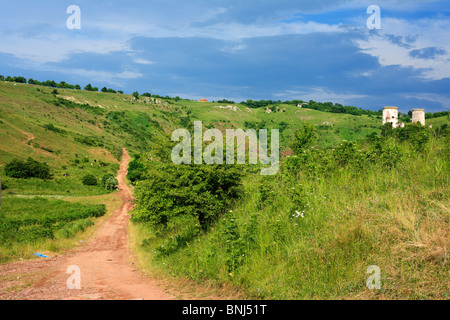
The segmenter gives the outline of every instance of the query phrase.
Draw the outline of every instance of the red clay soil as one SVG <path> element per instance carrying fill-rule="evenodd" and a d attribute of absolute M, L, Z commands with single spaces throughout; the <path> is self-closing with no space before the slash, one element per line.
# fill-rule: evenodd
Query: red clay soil
<path fill-rule="evenodd" d="M 132 208 L 132 194 L 125 181 L 130 158 L 124 148 L 123 160 L 118 175 L 119 187 L 122 204 L 112 217 L 103 224 L 98 231 L 85 245 L 72 250 L 68 253 L 61 256 L 12 263 L 0 266 L 0 299 L 7 300 L 171 300 L 175 298 L 165 292 L 160 282 L 145 275 L 135 268 L 133 255 L 129 248 L 128 233 L 129 212 Z M 80 268 L 81 276 L 81 289 L 68 289 L 67 281 L 70 276 L 67 272 L 68 266 L 76 266 Z"/>

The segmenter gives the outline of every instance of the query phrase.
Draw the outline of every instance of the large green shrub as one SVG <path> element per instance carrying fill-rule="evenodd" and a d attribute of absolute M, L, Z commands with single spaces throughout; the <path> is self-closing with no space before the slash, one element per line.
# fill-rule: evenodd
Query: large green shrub
<path fill-rule="evenodd" d="M 118 181 L 113 174 L 106 174 L 102 179 L 102 185 L 108 190 L 113 190 L 117 189 L 119 183 L 118 182 Z"/>
<path fill-rule="evenodd" d="M 147 173 L 148 179 L 137 183 L 136 193 L 139 200 L 136 210 L 133 216 L 133 221 L 149 222 L 155 225 L 167 226 L 170 221 L 178 216 L 187 215 L 195 217 L 204 230 L 212 220 L 227 209 L 233 199 L 238 198 L 238 192 L 241 181 L 241 170 L 234 166 L 222 165 L 177 165 L 170 163 L 166 164 L 153 162 Z"/>
<path fill-rule="evenodd" d="M 144 166 L 140 161 L 140 155 L 135 154 L 137 155 L 134 155 L 134 160 L 129 163 L 128 173 L 127 177 L 132 183 L 136 183 L 135 182 L 143 179 L 143 175 L 145 170 Z"/>
<path fill-rule="evenodd" d="M 93 186 L 97 185 L 97 179 L 91 174 L 87 174 L 89 175 L 85 175 L 82 179 L 82 182 L 84 185 Z"/>
<path fill-rule="evenodd" d="M 10 177 L 17 178 L 25 179 L 32 178 L 47 179 L 51 179 L 52 175 L 50 171 L 50 167 L 45 163 L 39 162 L 29 157 L 26 161 L 17 160 L 17 159 L 13 160 L 5 165 L 5 174 Z"/>

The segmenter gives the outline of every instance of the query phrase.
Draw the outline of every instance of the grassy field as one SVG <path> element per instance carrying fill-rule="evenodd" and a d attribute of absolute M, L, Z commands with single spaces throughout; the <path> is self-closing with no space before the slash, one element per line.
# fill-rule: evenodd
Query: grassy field
<path fill-rule="evenodd" d="M 190 112 L 189 117 L 193 120 L 202 121 L 205 126 L 211 126 L 221 129 L 256 128 L 277 129 L 281 130 L 282 144 L 285 148 L 292 138 L 294 132 L 306 124 L 317 125 L 319 129 L 319 138 L 316 144 L 321 147 L 330 147 L 344 139 L 349 141 L 360 139 L 373 132 L 379 131 L 381 120 L 374 117 L 364 116 L 356 116 L 344 114 L 334 114 L 283 104 L 275 105 L 279 108 L 279 112 L 266 113 L 266 108 L 251 109 L 239 104 L 231 105 L 237 107 L 237 109 L 226 109 L 230 105 L 217 103 L 209 103 L 190 101 L 182 101 L 178 103 Z"/>
<path fill-rule="evenodd" d="M 0 216 L 4 230 L 0 258 L 2 262 L 31 257 L 34 252 L 53 253 L 70 248 L 89 236 L 116 208 L 121 199 L 101 185 L 101 177 L 117 172 L 123 146 L 132 154 L 150 155 L 140 159 L 150 159 L 159 149 L 160 137 L 183 127 L 190 127 L 193 121 L 202 121 L 205 127 L 221 129 L 254 128 L 279 129 L 284 157 L 279 175 L 267 178 L 260 177 L 258 168 L 244 169 L 239 198 L 233 201 L 227 212 L 216 213 L 217 219 L 207 228 L 200 231 L 193 216 L 176 220 L 165 229 L 151 227 L 148 223 L 136 223 L 131 226 L 131 237 L 142 267 L 152 273 L 207 284 L 220 295 L 265 299 L 448 299 L 450 292 L 448 278 L 449 211 L 448 186 L 449 172 L 448 135 L 444 138 L 431 129 L 411 141 L 392 137 L 381 144 L 360 140 L 381 132 L 381 118 L 329 113 L 283 104 L 273 105 L 275 112 L 267 113 L 265 108 L 251 109 L 239 104 L 229 104 L 145 97 L 135 98 L 129 95 L 49 88 L 38 86 L 0 82 L 0 169 L 15 159 L 25 160 L 29 157 L 49 165 L 54 177 L 50 179 L 16 179 L 2 175 L 2 204 Z M 318 137 L 304 153 L 294 155 L 290 147 L 295 131 L 306 125 L 313 125 Z M 378 265 L 382 273 L 382 290 L 367 290 L 367 267 Z M 101 217 L 84 216 L 82 212 L 103 205 L 107 213 Z M 450 123 L 449 116 L 427 120 L 435 129 Z M 87 187 L 81 180 L 87 174 L 94 175 L 100 185 Z M 163 200 L 163 190 L 155 196 Z"/>
<path fill-rule="evenodd" d="M 5 197 L 2 202 L 2 208 L 0 244 L 0 262 L 4 262 L 20 258 L 24 259 L 29 258 L 38 250 L 50 251 L 55 252 L 67 244 L 67 239 L 73 239 L 90 227 L 94 225 L 95 220 L 105 215 L 106 209 L 104 205 L 85 205 L 78 203 L 70 203 L 65 201 L 59 200 L 39 198 L 19 198 Z"/>
<path fill-rule="evenodd" d="M 448 256 L 450 212 L 449 193 L 449 147 L 448 136 L 435 138 L 429 130 L 429 140 L 418 148 L 414 141 L 402 141 L 389 137 L 380 144 L 364 141 L 357 143 L 344 142 L 332 150 L 310 149 L 298 155 L 284 159 L 281 174 L 269 178 L 250 173 L 244 177 L 241 198 L 225 213 L 221 213 L 208 230 L 190 237 L 196 220 L 183 215 L 174 217 L 165 229 L 140 222 L 140 239 L 146 252 L 141 263 L 154 266 L 161 272 L 181 278 L 186 277 L 194 281 L 212 283 L 219 287 L 230 284 L 252 299 L 448 299 L 450 294 Z M 369 290 L 366 286 L 368 266 L 376 265 L 382 270 L 382 290 Z M 148 198 L 142 197 L 136 212 L 145 207 Z"/>

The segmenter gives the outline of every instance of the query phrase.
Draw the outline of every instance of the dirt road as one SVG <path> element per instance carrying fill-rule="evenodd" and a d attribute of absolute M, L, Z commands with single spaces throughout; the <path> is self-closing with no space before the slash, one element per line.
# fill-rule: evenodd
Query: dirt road
<path fill-rule="evenodd" d="M 133 256 L 129 249 L 127 228 L 130 216 L 128 212 L 132 207 L 132 197 L 131 192 L 125 181 L 130 158 L 125 149 L 118 176 L 120 190 L 119 194 L 122 199 L 122 205 L 109 220 L 105 222 L 94 236 L 84 246 L 74 249 L 67 254 L 59 257 L 13 263 L 0 266 L 0 299 L 39 300 L 161 300 L 170 300 L 175 298 L 164 291 L 158 280 L 148 278 L 134 267 Z M 81 289 L 68 289 L 67 280 L 76 273 L 66 273 L 71 266 L 77 267 L 80 272 Z M 77 284 L 75 280 L 68 283 Z"/>

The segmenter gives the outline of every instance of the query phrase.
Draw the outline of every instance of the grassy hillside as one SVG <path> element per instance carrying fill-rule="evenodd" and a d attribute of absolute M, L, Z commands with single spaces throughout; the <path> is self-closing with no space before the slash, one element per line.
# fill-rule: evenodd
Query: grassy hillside
<path fill-rule="evenodd" d="M 141 263 L 156 265 L 161 272 L 212 284 L 218 286 L 233 284 L 251 298 L 264 299 L 448 299 L 450 292 L 448 257 L 450 210 L 449 194 L 450 162 L 448 129 L 439 133 L 416 125 L 383 137 L 374 136 L 358 143 L 343 142 L 334 149 L 306 149 L 282 161 L 280 174 L 272 177 L 262 177 L 257 170 L 242 167 L 243 177 L 239 195 L 226 210 L 214 211 L 215 218 L 209 224 L 200 226 L 196 214 L 212 203 L 223 192 L 216 192 L 217 187 L 225 191 L 231 181 L 227 177 L 216 179 L 211 176 L 197 180 L 206 173 L 200 168 L 177 168 L 175 181 L 164 175 L 158 164 L 148 163 L 148 179 L 137 185 L 138 204 L 133 215 L 141 233 Z M 197 210 L 188 191 L 204 188 L 203 183 L 210 179 L 218 184 L 209 191 L 213 196 L 212 201 L 205 197 Z M 365 286 L 368 279 L 367 269 L 374 265 L 381 269 L 381 290 L 370 290 Z M 153 193 L 156 186 L 159 190 L 158 194 Z M 167 186 L 159 182 L 167 180 Z"/>
<path fill-rule="evenodd" d="M 266 108 L 251 109 L 238 104 L 229 109 L 227 104 L 213 103 L 202 103 L 196 101 L 147 97 L 142 96 L 137 100 L 132 95 L 92 92 L 81 90 L 57 89 L 40 86 L 0 81 L 0 167 L 14 159 L 25 159 L 29 157 L 50 164 L 56 178 L 50 181 L 40 181 L 32 179 L 25 181 L 6 178 L 4 182 L 10 189 L 6 192 L 22 194 L 61 195 L 65 194 L 78 195 L 91 195 L 104 192 L 99 189 L 83 186 L 79 181 L 84 174 L 94 174 L 99 177 L 116 171 L 122 147 L 127 147 L 129 154 L 145 152 L 152 149 L 161 133 L 169 134 L 178 128 L 189 126 L 194 120 L 203 121 L 205 127 L 222 129 L 229 128 L 255 128 L 280 129 L 282 148 L 286 149 L 290 143 L 294 132 L 305 124 L 317 125 L 319 137 L 316 145 L 320 147 L 331 147 L 343 139 L 351 141 L 359 139 L 379 130 L 380 120 L 374 117 L 327 113 L 288 105 L 268 106 L 279 112 L 266 113 Z"/>
<path fill-rule="evenodd" d="M 225 128 L 235 129 L 240 128 L 246 129 L 253 128 L 280 129 L 282 136 L 282 144 L 285 146 L 290 143 L 294 132 L 299 129 L 305 124 L 317 125 L 319 132 L 318 146 L 325 147 L 330 147 L 337 143 L 343 139 L 351 141 L 362 138 L 371 133 L 379 131 L 381 120 L 374 117 L 364 116 L 356 116 L 345 114 L 337 114 L 329 113 L 283 104 L 279 104 L 262 108 L 251 109 L 239 104 L 225 104 L 205 102 L 187 101 L 182 101 L 178 103 L 190 111 L 189 117 L 193 120 L 201 120 L 206 127 Z M 269 112 L 265 111 L 269 108 L 273 108 L 279 111 Z"/>
<path fill-rule="evenodd" d="M 67 247 L 65 240 L 75 237 L 98 220 L 104 212 L 101 203 L 108 209 L 114 208 L 111 191 L 104 188 L 99 179 L 117 171 L 122 147 L 137 155 L 132 167 L 143 174 L 136 186 L 135 239 L 141 261 L 167 275 L 186 277 L 202 282 L 207 281 L 215 285 L 232 285 L 252 298 L 270 299 L 379 298 L 447 299 L 450 293 L 448 260 L 449 228 L 449 177 L 448 130 L 441 126 L 450 123 L 448 116 L 427 120 L 434 129 L 410 127 L 392 132 L 382 131 L 380 118 L 375 116 L 328 113 L 281 103 L 253 110 L 242 105 L 142 96 L 137 99 L 130 95 L 51 88 L 0 81 L 0 163 L 3 180 L 2 200 L 1 261 L 27 256 L 35 250 L 56 250 Z M 193 121 L 202 121 L 205 128 L 280 129 L 283 157 L 278 175 L 263 178 L 259 173 L 259 167 L 243 166 L 236 168 L 182 167 L 163 162 L 168 150 L 167 136 L 177 128 L 192 128 Z M 29 157 L 49 165 L 54 177 L 50 179 L 20 179 L 4 176 L 5 165 L 15 159 L 25 160 Z M 306 150 L 290 150 L 294 132 L 310 124 L 318 136 Z M 383 290 L 371 291 L 366 288 L 367 268 L 373 264 L 382 268 Z M 87 174 L 94 175 L 99 183 L 96 187 L 84 185 L 81 179 Z"/>

